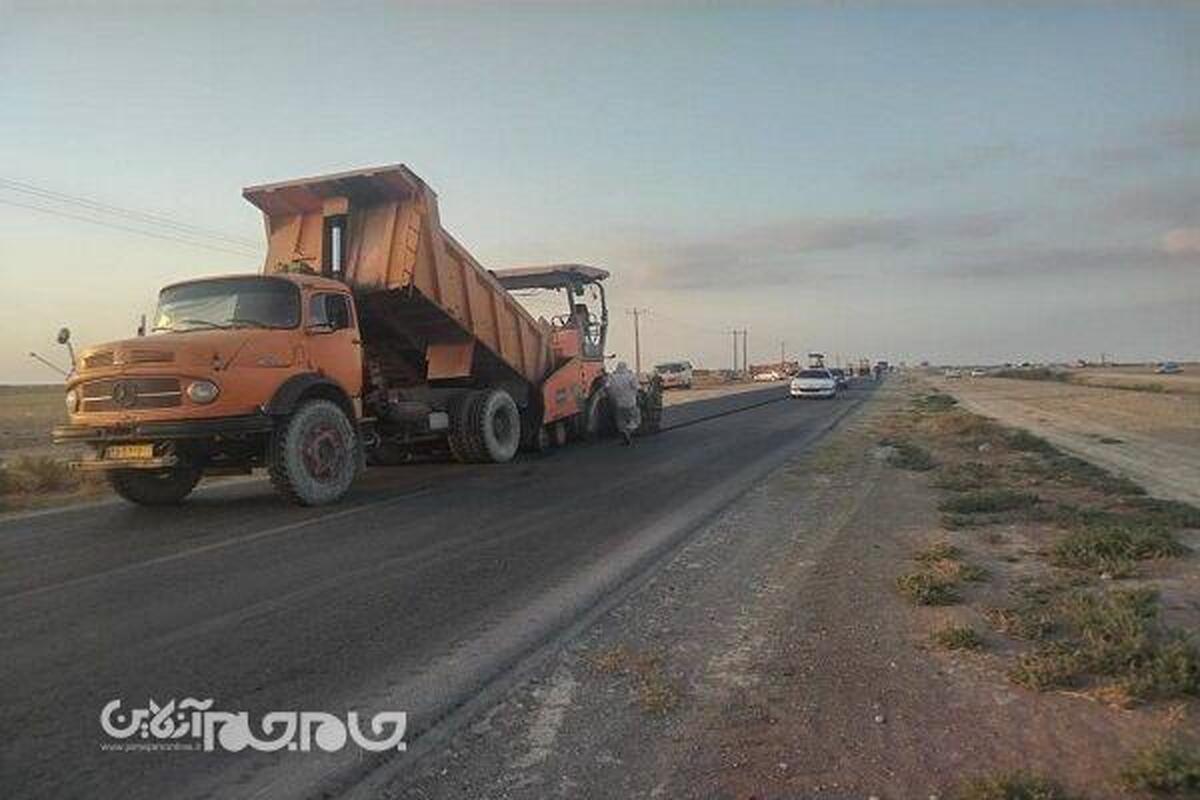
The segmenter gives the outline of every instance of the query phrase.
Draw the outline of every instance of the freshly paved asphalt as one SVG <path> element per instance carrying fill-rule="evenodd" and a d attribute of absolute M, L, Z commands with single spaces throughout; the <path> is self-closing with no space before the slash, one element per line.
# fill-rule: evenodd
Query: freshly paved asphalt
<path fill-rule="evenodd" d="M 288 506 L 260 480 L 203 488 L 180 509 L 156 510 L 109 503 L 0 521 L 0 796 L 65 798 L 260 797 L 334 796 L 362 788 L 397 769 L 493 693 L 535 655 L 548 650 L 711 516 L 786 458 L 809 445 L 871 390 L 861 385 L 832 401 L 791 401 L 781 385 L 669 408 L 663 423 L 680 426 L 626 448 L 611 442 L 576 446 L 504 466 L 425 465 L 369 470 L 342 505 L 311 510 Z M 339 753 L 112 752 L 98 721 L 102 706 L 116 698 L 128 709 L 185 697 L 214 698 L 217 710 L 251 712 L 252 722 L 268 711 L 358 711 L 365 718 L 385 709 L 409 712 L 409 752 L 376 757 L 349 746 Z"/>

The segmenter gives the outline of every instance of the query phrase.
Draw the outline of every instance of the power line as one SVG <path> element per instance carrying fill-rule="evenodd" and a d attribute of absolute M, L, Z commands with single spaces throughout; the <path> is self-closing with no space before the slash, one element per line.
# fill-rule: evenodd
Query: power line
<path fill-rule="evenodd" d="M 258 243 L 249 239 L 174 219 L 163 215 L 126 208 L 81 196 L 66 193 L 7 178 L 0 177 L 0 188 L 36 197 L 42 200 L 70 205 L 86 209 L 92 212 L 115 217 L 128 221 L 158 225 L 186 235 L 218 240 L 224 243 L 254 249 L 258 247 Z"/>
<path fill-rule="evenodd" d="M 260 255 L 247 249 L 239 250 L 176 236 L 166 233 L 150 231 L 68 212 L 58 209 L 53 209 L 0 198 L 0 204 L 22 208 L 56 216 L 75 220 L 145 236 L 245 257 L 250 257 Z"/>

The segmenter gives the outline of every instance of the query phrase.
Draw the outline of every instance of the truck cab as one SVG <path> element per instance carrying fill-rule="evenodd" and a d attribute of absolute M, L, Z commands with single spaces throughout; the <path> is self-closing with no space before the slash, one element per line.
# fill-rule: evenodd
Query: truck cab
<path fill-rule="evenodd" d="M 344 284 L 318 276 L 302 274 L 216 276 L 163 287 L 148 335 L 93 346 L 80 353 L 65 387 L 69 424 L 55 429 L 55 441 L 90 444 L 93 457 L 75 463 L 77 469 L 104 471 L 119 495 L 143 504 L 172 503 L 188 493 L 203 474 L 248 472 L 254 467 L 267 466 L 268 438 L 301 405 L 320 400 L 344 416 L 342 422 L 312 428 L 299 441 L 306 469 L 319 478 L 341 471 L 328 461 L 335 456 L 334 437 L 353 456 L 353 429 L 360 415 L 363 380 L 361 348 L 354 298 Z"/>

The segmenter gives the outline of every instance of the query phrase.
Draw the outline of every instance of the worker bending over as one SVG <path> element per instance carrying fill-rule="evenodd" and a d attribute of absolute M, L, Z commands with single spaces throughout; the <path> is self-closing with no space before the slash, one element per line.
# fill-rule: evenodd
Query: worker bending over
<path fill-rule="evenodd" d="M 632 373 L 625 362 L 620 362 L 613 373 L 608 376 L 606 387 L 613 410 L 616 427 L 622 438 L 625 445 L 631 444 L 633 434 L 641 424 L 638 402 L 638 377 Z"/>

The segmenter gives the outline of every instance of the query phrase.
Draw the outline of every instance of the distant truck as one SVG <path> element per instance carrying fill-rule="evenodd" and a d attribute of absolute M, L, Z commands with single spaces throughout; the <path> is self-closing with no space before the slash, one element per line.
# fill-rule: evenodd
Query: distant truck
<path fill-rule="evenodd" d="M 269 249 L 261 273 L 186 281 L 162 288 L 151 334 L 91 347 L 80 353 L 65 387 L 69 424 L 54 429 L 55 442 L 89 444 L 93 455 L 75 466 L 105 472 L 116 493 L 137 504 L 158 505 L 180 502 L 205 474 L 245 473 L 264 466 L 280 494 L 301 505 L 329 504 L 345 495 L 364 463 L 395 464 L 422 454 L 448 454 L 463 462 L 507 462 L 522 448 L 536 450 L 603 435 L 612 428 L 605 393 L 604 348 L 608 322 L 603 269 L 576 264 L 488 271 L 441 227 L 435 193 L 407 167 L 398 165 L 247 188 L 242 194 L 264 214 Z M 566 293 L 568 300 L 560 316 L 536 320 L 509 291 L 541 289 Z M 652 388 L 642 393 L 643 433 L 658 428 L 662 397 Z"/>

